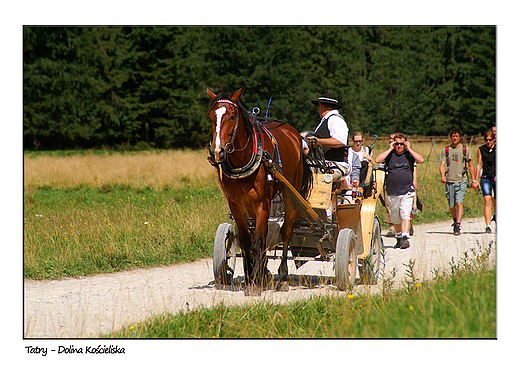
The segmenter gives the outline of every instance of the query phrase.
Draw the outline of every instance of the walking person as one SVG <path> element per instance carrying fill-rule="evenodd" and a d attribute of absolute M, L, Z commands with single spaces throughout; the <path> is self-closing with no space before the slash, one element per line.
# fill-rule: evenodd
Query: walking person
<path fill-rule="evenodd" d="M 492 233 L 491 225 L 492 215 L 491 217 L 492 210 L 496 215 L 496 140 L 495 135 L 492 131 L 488 131 L 484 134 L 485 144 L 479 147 L 478 152 L 478 156 L 476 169 L 477 179 L 482 168 L 482 172 L 480 185 L 484 199 L 484 214 L 486 225 L 485 233 Z"/>
<path fill-rule="evenodd" d="M 465 145 L 461 144 L 462 134 L 461 130 L 457 128 L 453 128 L 449 133 L 451 141 L 451 145 L 445 147 L 444 153 L 441 153 L 441 161 L 439 169 L 441 177 L 441 182 L 445 184 L 445 193 L 453 220 L 453 231 L 455 235 L 460 235 L 461 231 L 461 223 L 463 215 L 463 203 L 467 190 L 467 177 L 468 169 L 471 176 L 472 182 L 472 187 L 478 191 L 478 184 L 475 178 L 474 167 L 472 162 L 470 150 Z"/>
<path fill-rule="evenodd" d="M 404 134 L 400 133 L 395 133 L 393 142 L 390 143 L 388 150 L 381 153 L 374 159 L 376 163 L 385 163 L 387 174 L 387 178 L 386 185 L 388 197 L 388 204 L 391 220 L 395 228 L 397 242 L 394 247 L 404 249 L 410 247 L 409 238 L 410 219 L 415 192 L 415 188 L 413 183 L 414 163 L 424 163 L 424 158 L 418 153 L 413 150 L 410 143 Z"/>

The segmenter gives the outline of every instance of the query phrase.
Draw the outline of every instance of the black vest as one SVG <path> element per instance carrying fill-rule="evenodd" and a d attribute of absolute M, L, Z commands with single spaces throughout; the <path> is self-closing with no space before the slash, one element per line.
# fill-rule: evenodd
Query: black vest
<path fill-rule="evenodd" d="M 333 148 L 323 146 L 324 155 L 326 160 L 333 161 L 343 161 L 344 155 L 345 147 Z M 336 115 L 342 118 L 339 114 L 332 114 L 323 122 L 319 128 L 314 134 L 315 137 L 320 138 L 331 138 L 330 132 L 328 128 L 328 120 L 332 115 Z"/>

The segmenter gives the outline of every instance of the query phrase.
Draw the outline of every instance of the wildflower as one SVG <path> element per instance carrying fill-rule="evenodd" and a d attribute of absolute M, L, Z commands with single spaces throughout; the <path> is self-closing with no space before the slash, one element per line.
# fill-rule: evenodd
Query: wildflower
<path fill-rule="evenodd" d="M 423 285 L 420 283 L 416 283 L 416 287 L 420 287 Z"/>
<path fill-rule="evenodd" d="M 144 222 L 145 225 L 148 225 L 150 223 L 148 222 Z"/>
<path fill-rule="evenodd" d="M 412 312 L 414 310 L 414 306 L 410 305 L 409 308 Z"/>
<path fill-rule="evenodd" d="M 146 197 L 144 196 L 143 195 L 142 200 L 146 200 Z"/>
<path fill-rule="evenodd" d="M 355 297 L 351 294 L 350 294 L 346 297 L 349 299 L 353 299 Z"/>
<path fill-rule="evenodd" d="M 130 326 L 129 328 L 130 330 L 134 330 L 134 326 Z"/>

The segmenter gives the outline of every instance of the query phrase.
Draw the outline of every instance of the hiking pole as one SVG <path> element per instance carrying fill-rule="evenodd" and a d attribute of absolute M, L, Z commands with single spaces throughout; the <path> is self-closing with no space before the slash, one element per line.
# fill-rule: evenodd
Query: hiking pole
<path fill-rule="evenodd" d="M 433 140 L 434 139 L 431 139 L 431 143 L 435 152 L 437 159 L 438 163 L 437 161 L 437 164 L 440 165 L 440 161 L 434 145 Z"/>

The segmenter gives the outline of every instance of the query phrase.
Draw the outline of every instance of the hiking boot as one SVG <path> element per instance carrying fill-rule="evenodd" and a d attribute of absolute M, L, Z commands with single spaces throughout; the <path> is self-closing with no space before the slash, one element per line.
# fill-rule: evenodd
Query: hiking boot
<path fill-rule="evenodd" d="M 461 233 L 460 223 L 454 223 L 453 225 L 453 229 L 454 235 L 460 235 Z"/>
<path fill-rule="evenodd" d="M 410 247 L 409 238 L 407 236 L 403 236 L 405 237 L 402 237 L 401 244 L 400 248 L 403 249 L 405 249 Z"/>
<path fill-rule="evenodd" d="M 486 233 L 492 233 L 491 227 L 487 226 L 485 232 Z"/>
<path fill-rule="evenodd" d="M 392 225 L 386 235 L 386 237 L 395 237 L 395 229 Z"/>
<path fill-rule="evenodd" d="M 402 242 L 403 237 L 398 237 L 400 238 L 396 238 L 396 242 L 397 241 L 395 246 L 393 247 L 397 249 L 397 248 L 401 248 Z"/>

